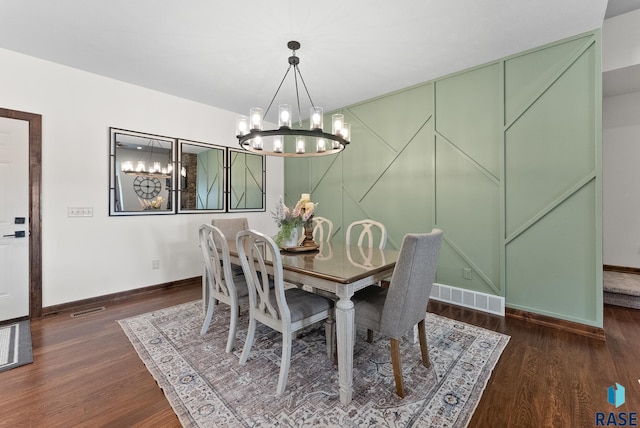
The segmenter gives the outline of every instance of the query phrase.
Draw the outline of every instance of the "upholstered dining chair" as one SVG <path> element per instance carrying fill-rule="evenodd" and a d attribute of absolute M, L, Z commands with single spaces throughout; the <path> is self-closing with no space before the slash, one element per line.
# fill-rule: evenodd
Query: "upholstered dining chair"
<path fill-rule="evenodd" d="M 366 241 L 367 247 L 374 247 L 375 236 L 379 237 L 378 248 L 383 249 L 385 248 L 387 239 L 387 232 L 384 224 L 370 219 L 364 219 L 362 220 L 352 222 L 347 228 L 346 233 L 346 241 L 347 245 L 354 245 L 354 244 L 351 239 L 351 235 L 357 233 L 358 229 L 360 232 L 355 245 L 362 246 Z"/>
<path fill-rule="evenodd" d="M 433 229 L 431 233 L 419 234 L 408 234 L 404 237 L 393 274 L 388 288 L 370 287 L 355 295 L 353 299 L 355 307 L 355 321 L 356 325 L 378 332 L 390 338 L 391 356 L 397 394 L 401 397 L 405 397 L 400 356 L 399 341 L 402 335 L 411 329 L 417 322 L 422 360 L 424 367 L 430 367 L 426 338 L 425 322 L 426 310 L 435 276 L 443 234 L 441 230 Z"/>
<path fill-rule="evenodd" d="M 243 269 L 248 284 L 250 305 L 249 310 L 250 317 L 247 335 L 240 361 L 241 366 L 246 364 L 253 342 L 257 322 L 261 322 L 282 334 L 282 346 L 281 365 L 276 393 L 281 396 L 285 391 L 290 365 L 293 333 L 314 323 L 327 319 L 326 328 L 327 343 L 330 343 L 333 336 L 334 325 L 332 319 L 333 301 L 298 288 L 284 289 L 282 261 L 279 248 L 270 237 L 253 230 L 246 230 L 237 234 L 237 246 Z M 265 260 L 271 260 L 273 265 L 273 274 L 271 278 L 267 270 Z"/>
<path fill-rule="evenodd" d="M 231 352 L 235 341 L 239 309 L 241 305 L 246 306 L 249 301 L 249 293 L 244 276 L 234 276 L 231 271 L 231 265 L 228 244 L 225 236 L 220 229 L 203 223 L 199 230 L 199 239 L 204 261 L 206 286 L 208 290 L 208 303 L 204 321 L 201 331 L 201 335 L 205 335 L 209 328 L 217 302 L 222 302 L 230 306 L 230 323 L 226 349 L 227 354 Z"/>

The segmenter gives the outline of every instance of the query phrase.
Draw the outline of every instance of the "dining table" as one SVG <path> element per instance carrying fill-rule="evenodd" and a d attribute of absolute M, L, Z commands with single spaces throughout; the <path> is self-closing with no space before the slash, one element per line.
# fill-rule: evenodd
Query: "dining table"
<path fill-rule="evenodd" d="M 292 248 L 288 251 L 282 250 L 281 255 L 284 281 L 302 286 L 309 291 L 325 295 L 329 292 L 335 301 L 335 320 L 336 326 L 340 400 L 343 405 L 351 404 L 353 393 L 353 359 L 355 330 L 354 315 L 354 304 L 351 299 L 355 292 L 391 276 L 398 256 L 398 250 L 363 247 L 334 242 L 321 242 L 314 251 L 300 247 Z M 231 263 L 241 264 L 235 240 L 228 240 Z M 273 269 L 273 265 L 267 260 L 267 269 Z"/>

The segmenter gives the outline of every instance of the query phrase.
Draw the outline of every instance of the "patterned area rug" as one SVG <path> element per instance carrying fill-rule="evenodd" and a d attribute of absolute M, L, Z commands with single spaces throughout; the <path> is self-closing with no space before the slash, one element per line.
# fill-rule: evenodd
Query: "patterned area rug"
<path fill-rule="evenodd" d="M 30 324 L 29 320 L 25 320 L 19 322 L 0 326 L 0 372 L 12 369 L 24 365 L 29 364 L 33 362 L 32 345 L 31 339 Z"/>
<path fill-rule="evenodd" d="M 365 342 L 366 331 L 359 331 L 354 354 L 354 396 L 350 406 L 342 406 L 339 399 L 337 366 L 327 357 L 322 322 L 301 332 L 293 344 L 291 367 L 285 393 L 282 397 L 275 396 L 281 352 L 281 335 L 259 323 L 250 357 L 245 367 L 238 363 L 246 335 L 249 314 L 241 312 L 235 350 L 230 354 L 224 353 L 228 331 L 229 309 L 225 304 L 217 307 L 208 333 L 202 338 L 199 333 L 203 320 L 201 300 L 118 321 L 139 355 L 162 389 L 184 427 L 248 426 L 253 427 L 277 426 L 281 427 L 324 426 L 357 427 L 365 425 L 380 427 L 463 427 L 467 425 L 479 401 L 492 371 L 509 339 L 504 335 L 435 315 L 427 312 L 427 337 L 432 367 L 427 369 L 421 364 L 419 345 L 402 339 L 401 350 L 406 397 L 402 400 L 396 395 L 388 339 L 377 335 L 372 344 Z"/>

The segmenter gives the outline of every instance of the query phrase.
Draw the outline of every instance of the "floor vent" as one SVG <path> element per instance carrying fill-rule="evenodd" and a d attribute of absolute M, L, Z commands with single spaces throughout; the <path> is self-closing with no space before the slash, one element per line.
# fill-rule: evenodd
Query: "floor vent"
<path fill-rule="evenodd" d="M 81 317 L 82 316 L 89 315 L 93 313 L 104 311 L 107 308 L 103 307 L 95 307 L 97 308 L 92 308 L 72 313 L 71 316 L 73 318 Z"/>
<path fill-rule="evenodd" d="M 434 283 L 432 289 L 430 298 L 436 300 L 474 309 L 493 314 L 505 316 L 505 302 L 504 297 L 498 296 L 441 284 Z"/>

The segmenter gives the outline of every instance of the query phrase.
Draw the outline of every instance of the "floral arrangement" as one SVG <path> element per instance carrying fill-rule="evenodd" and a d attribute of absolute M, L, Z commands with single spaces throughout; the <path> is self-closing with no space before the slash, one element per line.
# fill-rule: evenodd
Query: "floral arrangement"
<path fill-rule="evenodd" d="M 293 230 L 307 222 L 311 221 L 317 204 L 310 201 L 310 194 L 304 193 L 293 209 L 289 209 L 284 203 L 282 196 L 276 206 L 276 211 L 271 213 L 277 225 L 280 229 L 275 239 L 276 244 L 280 246 L 291 237 Z"/>
<path fill-rule="evenodd" d="M 143 209 L 144 210 L 150 210 L 154 209 L 156 210 L 160 209 L 163 202 L 163 197 L 159 196 L 154 200 L 150 200 L 142 199 L 138 198 Z"/>

